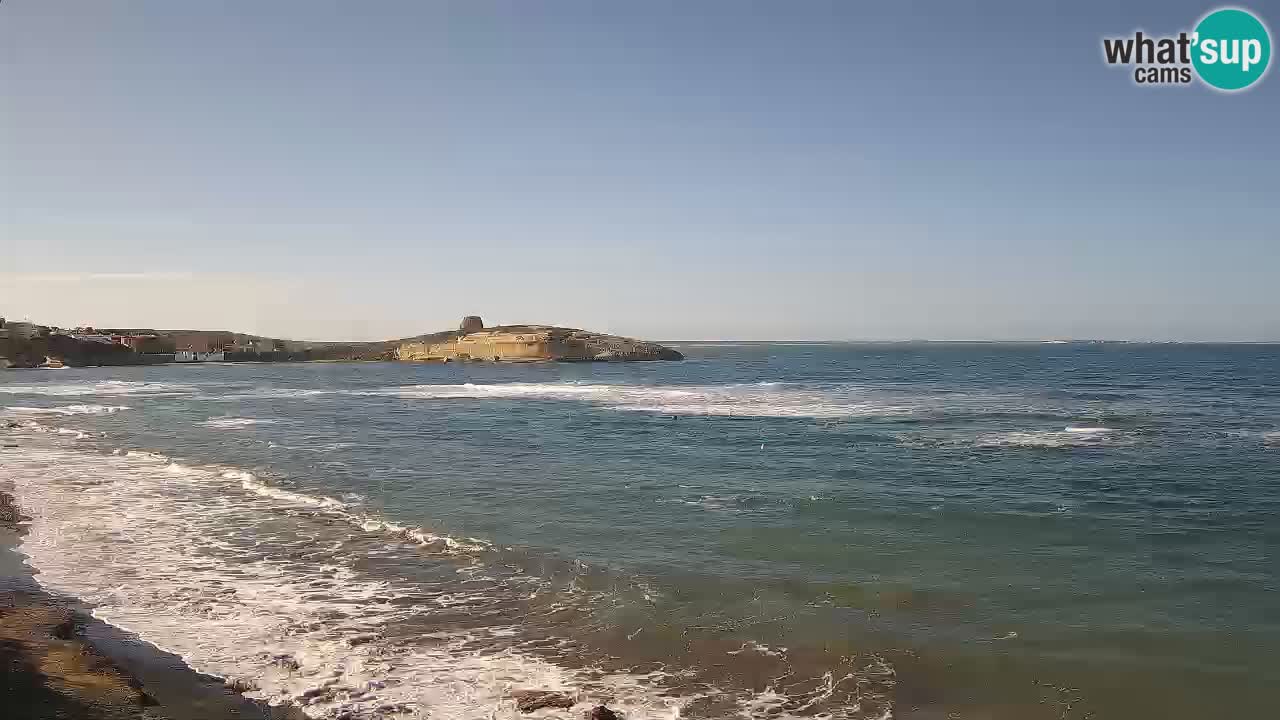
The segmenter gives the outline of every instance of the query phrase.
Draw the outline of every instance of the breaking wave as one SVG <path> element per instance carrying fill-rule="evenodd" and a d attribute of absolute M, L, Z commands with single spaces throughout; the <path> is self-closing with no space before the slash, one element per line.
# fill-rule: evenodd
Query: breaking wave
<path fill-rule="evenodd" d="M 978 437 L 974 444 L 980 448 L 1069 448 L 1132 445 L 1134 441 L 1130 435 L 1105 427 L 1073 427 L 1069 426 L 1060 431 L 1049 430 L 1019 431 L 986 434 Z"/>
<path fill-rule="evenodd" d="M 433 384 L 392 387 L 358 394 L 391 396 L 409 399 L 533 399 L 588 402 L 609 409 L 669 415 L 710 416 L 829 418 L 904 414 L 909 414 L 918 409 L 909 402 L 895 400 L 881 393 L 853 387 L 813 390 L 774 383 L 765 383 L 701 386 L 657 386 L 557 383 L 512 383 L 468 384 Z"/>
<path fill-rule="evenodd" d="M 301 388 L 259 387 L 246 390 L 242 390 L 204 398 L 210 400 L 245 400 L 268 399 L 299 399 L 340 393 L 341 391 L 332 390 Z"/>
<path fill-rule="evenodd" d="M 118 405 L 75 404 L 61 407 L 40 407 L 10 406 L 5 409 L 13 413 L 26 415 L 39 414 L 46 414 L 67 416 L 78 415 L 97 415 L 112 414 L 124 410 L 129 410 L 130 406 Z"/>
<path fill-rule="evenodd" d="M 0 393 L 42 395 L 59 397 L 74 396 L 129 396 L 133 395 L 150 396 L 166 396 L 191 394 L 195 390 L 192 386 L 174 383 L 121 381 L 106 381 L 94 383 L 31 385 L 0 385 Z"/>
<path fill-rule="evenodd" d="M 218 429 L 234 429 L 245 428 L 261 424 L 271 424 L 275 422 L 274 420 L 237 417 L 219 417 L 215 418 L 210 418 L 200 424 L 206 427 Z"/>

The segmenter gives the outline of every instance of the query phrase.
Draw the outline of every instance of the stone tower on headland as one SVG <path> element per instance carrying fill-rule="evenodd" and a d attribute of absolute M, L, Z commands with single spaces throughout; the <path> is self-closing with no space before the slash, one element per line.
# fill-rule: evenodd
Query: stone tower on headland
<path fill-rule="evenodd" d="M 468 334 L 480 331 L 484 329 L 484 325 L 481 316 L 469 315 L 463 318 L 459 326 L 459 331 L 464 334 Z"/>

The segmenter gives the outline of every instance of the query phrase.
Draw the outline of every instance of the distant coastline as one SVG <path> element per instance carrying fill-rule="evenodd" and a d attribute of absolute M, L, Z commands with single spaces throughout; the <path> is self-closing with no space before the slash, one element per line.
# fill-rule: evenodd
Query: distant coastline
<path fill-rule="evenodd" d="M 466 316 L 458 328 L 406 338 L 368 342 L 306 342 L 224 331 L 78 327 L 73 329 L 0 319 L 0 368 L 19 368 L 109 366 L 212 362 L 319 362 L 398 361 L 445 362 L 620 361 L 681 360 L 683 356 L 672 348 L 635 339 L 576 329 L 542 325 L 519 325 L 485 328 L 479 316 Z"/>
<path fill-rule="evenodd" d="M 162 330 L 138 328 L 66 328 L 0 318 L 0 369 L 19 368 L 148 365 L 191 362 L 343 362 L 380 361 L 441 362 L 635 361 L 683 359 L 679 347 L 872 345 L 876 346 L 948 345 L 1089 346 L 1146 345 L 1280 345 L 1280 340 L 1181 341 L 1175 340 L 1078 338 L 1052 339 L 787 339 L 769 340 L 701 339 L 667 340 L 660 343 L 572 328 L 536 324 L 485 327 L 478 316 L 467 316 L 457 329 L 381 341 L 301 341 L 219 330 Z"/>

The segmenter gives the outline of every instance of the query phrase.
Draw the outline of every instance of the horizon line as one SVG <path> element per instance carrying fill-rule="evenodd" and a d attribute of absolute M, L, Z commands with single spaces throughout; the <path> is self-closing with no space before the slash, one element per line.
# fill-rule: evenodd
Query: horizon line
<path fill-rule="evenodd" d="M 1098 343 L 1227 345 L 1267 345 L 1280 344 L 1280 339 L 1202 339 L 1196 340 L 1172 339 L 1103 337 L 1058 337 L 1033 338 L 927 338 L 911 337 L 889 338 L 781 338 L 759 339 L 725 338 L 718 339 L 706 338 L 654 338 L 650 342 L 674 344 L 704 343 L 711 344 L 905 344 L 909 343 L 966 344 L 1073 344 Z M 131 325 L 110 325 L 102 329 L 129 330 L 152 330 L 158 332 L 187 332 L 239 334 L 277 340 L 305 343 L 330 344 L 379 343 L 399 341 L 427 334 L 452 331 L 448 329 L 377 339 L 321 339 L 297 338 L 226 329 L 162 328 Z M 17 322 L 31 323 L 38 326 L 71 329 L 60 325 L 49 325 L 24 317 L 20 320 L 6 319 L 8 323 Z M 79 326 L 100 329 L 95 325 Z M 636 339 L 640 336 L 622 335 Z M 534 325 L 541 323 L 520 323 Z"/>

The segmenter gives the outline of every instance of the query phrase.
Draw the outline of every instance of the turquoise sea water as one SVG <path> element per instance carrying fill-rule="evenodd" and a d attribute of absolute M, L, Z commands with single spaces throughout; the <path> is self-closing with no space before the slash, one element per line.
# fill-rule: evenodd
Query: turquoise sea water
<path fill-rule="evenodd" d="M 253 364 L 8 372 L 0 375 L 0 402 L 18 445 L 0 451 L 0 470 L 35 518 L 27 546 L 44 583 L 95 602 L 101 615 L 219 675 L 253 679 L 263 697 L 301 702 L 317 717 L 514 717 L 506 693 L 517 687 L 556 687 L 647 717 L 1157 718 L 1270 717 L 1280 664 L 1280 346 L 848 344 L 689 344 L 682 363 L 493 365 Z"/>

